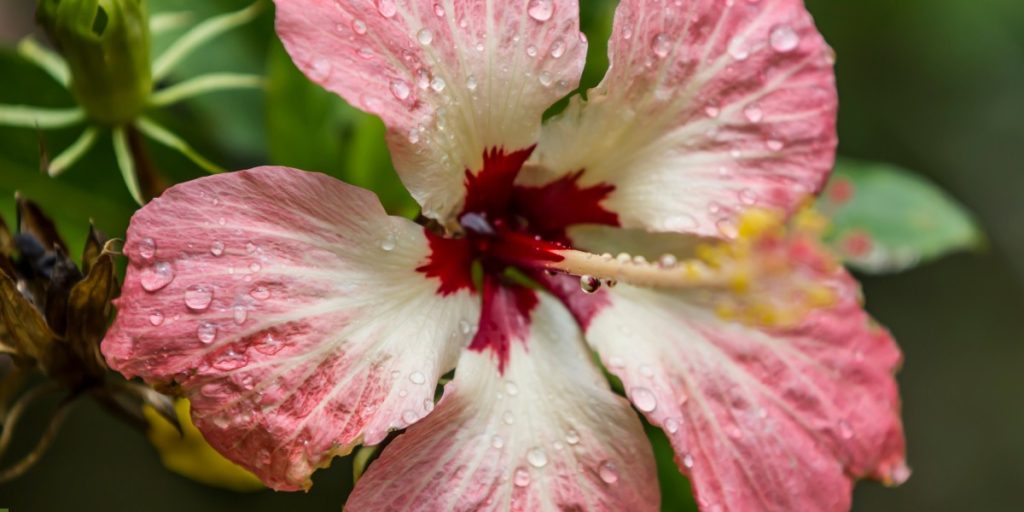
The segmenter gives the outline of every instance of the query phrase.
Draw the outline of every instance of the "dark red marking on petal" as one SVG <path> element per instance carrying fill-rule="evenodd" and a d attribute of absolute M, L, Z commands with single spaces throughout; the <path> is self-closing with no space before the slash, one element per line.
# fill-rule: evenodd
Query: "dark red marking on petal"
<path fill-rule="evenodd" d="M 475 175 L 470 169 L 466 169 L 465 174 L 466 195 L 463 213 L 475 212 L 487 214 L 489 218 L 494 219 L 506 216 L 515 180 L 524 164 L 534 150 L 535 145 L 524 149 L 510 152 L 506 152 L 504 148 L 491 148 L 485 151 L 483 157 L 483 167 Z"/>
<path fill-rule="evenodd" d="M 499 276 L 487 273 L 484 280 L 483 302 L 478 330 L 468 348 L 481 353 L 490 349 L 498 360 L 499 372 L 503 372 L 508 361 L 512 342 L 517 339 L 523 342 L 528 338 L 531 314 L 539 302 L 535 291 L 520 285 L 502 282 Z"/>
<path fill-rule="evenodd" d="M 619 215 L 604 208 L 601 204 L 615 189 L 613 185 L 601 183 L 587 187 L 580 187 L 579 180 L 584 172 L 581 170 L 539 187 L 516 186 L 512 194 L 512 211 L 529 221 L 529 230 L 533 233 L 551 239 L 564 241 L 566 229 L 574 224 L 597 224 L 619 226 Z"/>
<path fill-rule="evenodd" d="M 454 294 L 461 290 L 474 290 L 472 275 L 472 263 L 477 256 L 470 240 L 466 238 L 457 239 L 444 237 L 425 229 L 431 252 L 427 262 L 416 269 L 430 277 L 439 278 L 440 284 L 437 293 L 443 296 Z"/>
<path fill-rule="evenodd" d="M 551 275 L 542 271 L 529 272 L 530 277 L 536 281 L 561 301 L 572 314 L 583 330 L 587 329 L 594 318 L 606 307 L 611 306 L 611 301 L 606 290 L 600 289 L 592 294 L 584 293 L 580 287 L 580 279 L 574 276 L 562 274 Z"/>

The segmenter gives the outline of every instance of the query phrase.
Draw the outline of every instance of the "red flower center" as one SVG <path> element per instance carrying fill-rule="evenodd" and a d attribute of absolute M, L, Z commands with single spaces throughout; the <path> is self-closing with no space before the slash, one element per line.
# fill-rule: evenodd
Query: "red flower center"
<path fill-rule="evenodd" d="M 509 267 L 522 269 L 531 275 L 542 263 L 559 261 L 563 258 L 555 251 L 572 247 L 566 229 L 575 224 L 618 225 L 618 216 L 600 205 L 615 188 L 607 184 L 581 186 L 582 170 L 538 187 L 516 185 L 516 179 L 535 148 L 531 147 L 510 153 L 496 147 L 484 152 L 483 167 L 478 173 L 466 170 L 466 202 L 457 220 L 463 229 L 462 237 L 451 238 L 428 232 L 431 250 L 429 261 L 417 270 L 440 280 L 438 294 L 447 295 L 463 290 L 477 290 L 473 278 L 473 265 L 478 262 L 483 272 L 483 307 L 478 332 L 470 346 L 474 350 L 494 349 L 503 367 L 512 335 L 522 339 L 529 324 L 529 313 L 537 302 L 536 294 L 528 288 L 508 282 L 503 276 Z"/>

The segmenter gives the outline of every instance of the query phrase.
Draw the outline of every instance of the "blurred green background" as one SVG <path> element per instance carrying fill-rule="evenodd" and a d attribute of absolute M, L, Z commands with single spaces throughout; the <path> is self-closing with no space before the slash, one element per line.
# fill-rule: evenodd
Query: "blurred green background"
<path fill-rule="evenodd" d="M 956 255 L 896 276 L 863 278 L 870 311 L 895 332 L 907 357 L 900 379 L 913 477 L 897 490 L 866 482 L 857 486 L 854 510 L 1024 510 L 1024 89 L 1024 3 L 1019 0 L 808 0 L 809 8 L 838 55 L 841 155 L 892 162 L 928 176 L 975 212 L 990 239 L 986 252 Z M 271 73 L 269 90 L 212 94 L 163 112 L 157 117 L 215 161 L 234 169 L 274 162 L 327 172 L 380 190 L 392 211 L 408 211 L 408 199 L 391 172 L 379 122 L 356 113 L 338 99 L 309 85 L 287 60 L 272 33 L 272 16 L 266 12 L 256 23 L 218 39 L 184 63 L 171 81 L 213 71 Z M 351 466 L 347 458 L 318 473 L 311 493 L 233 493 L 204 487 L 166 471 L 143 436 L 100 411 L 92 402 L 79 402 L 49 454 L 23 478 L 0 488 L 0 506 L 17 511 L 338 510 L 351 484 Z M 116 168 L 108 140 L 103 140 L 78 164 L 54 181 L 39 173 L 39 134 L 31 130 L 0 128 L 0 213 L 13 220 L 13 192 L 18 189 L 47 208 L 74 247 L 82 243 L 90 217 L 111 236 L 121 236 L 134 207 Z M 6 0 L 0 6 L 0 102 L 70 107 L 70 97 L 42 72 L 14 57 L 12 43 L 32 30 L 32 0 Z M 601 77 L 614 0 L 582 0 L 584 20 L 591 43 L 591 59 L 583 84 L 594 85 Z M 197 19 L 242 7 L 247 2 L 231 0 L 152 0 L 151 11 L 191 10 Z M 151 143 L 150 149 L 163 174 L 178 181 L 203 175 L 186 159 Z M 665 511 L 692 508 L 682 477 L 664 472 Z M 70 144 L 80 132 L 70 129 L 42 134 L 51 154 Z M 23 426 L 24 432 L 41 431 L 44 417 L 38 409 Z M 168 38 L 157 38 L 155 49 L 165 48 Z M 667 452 L 660 462 L 671 465 Z"/>

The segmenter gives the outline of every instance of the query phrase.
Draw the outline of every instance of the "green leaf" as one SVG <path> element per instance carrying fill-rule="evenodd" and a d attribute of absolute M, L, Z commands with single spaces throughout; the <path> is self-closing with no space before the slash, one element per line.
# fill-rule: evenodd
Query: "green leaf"
<path fill-rule="evenodd" d="M 310 82 L 294 65 L 279 42 L 271 47 L 268 66 L 267 93 L 268 142 L 271 162 L 310 171 L 322 171 L 352 184 L 375 191 L 389 212 L 409 216 L 414 215 L 418 207 L 399 180 L 393 168 L 385 141 L 385 127 L 381 121 L 350 106 L 337 96 Z"/>
<path fill-rule="evenodd" d="M 953 252 L 977 248 L 983 244 L 984 237 L 974 218 L 964 207 L 934 184 L 919 175 L 889 164 L 840 159 L 830 182 L 818 202 L 818 207 L 831 221 L 832 225 L 826 239 L 852 268 L 869 273 L 890 273 L 902 271 Z"/>

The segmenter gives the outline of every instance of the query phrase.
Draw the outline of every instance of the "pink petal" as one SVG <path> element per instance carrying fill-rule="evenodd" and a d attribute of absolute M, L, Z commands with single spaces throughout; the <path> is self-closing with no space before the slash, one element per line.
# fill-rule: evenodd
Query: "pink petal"
<path fill-rule="evenodd" d="M 602 83 L 589 93 L 587 102 L 576 98 L 564 113 L 546 125 L 533 161 L 537 169 L 520 180 L 528 184 L 546 183 L 583 170 L 581 186 L 607 185 L 616 187 L 602 205 L 618 215 L 621 226 L 716 236 L 729 235 L 737 214 L 753 206 L 789 209 L 820 188 L 834 161 L 837 102 L 831 51 L 815 28 L 801 0 L 686 0 L 676 3 L 623 0 L 618 8 L 611 43 L 611 68 Z"/>
<path fill-rule="evenodd" d="M 543 112 L 578 85 L 586 53 L 586 43 L 579 31 L 577 0 L 454 0 L 447 2 L 421 2 L 409 0 L 340 0 L 336 2 L 305 0 L 277 0 L 277 31 L 295 62 L 310 78 L 364 110 L 382 117 L 389 130 L 388 140 L 396 169 L 428 216 L 445 219 L 458 212 L 464 197 L 464 173 L 481 171 L 485 152 L 498 147 L 510 152 L 532 147 L 536 142 Z"/>
<path fill-rule="evenodd" d="M 373 463 L 350 497 L 347 509 L 363 511 L 394 510 L 500 510 L 540 510 L 639 511 L 658 510 L 659 494 L 651 450 L 637 418 L 625 401 L 612 393 L 600 372 L 593 365 L 570 315 L 549 296 L 539 296 L 540 302 L 532 315 L 528 339 L 512 344 L 510 361 L 502 375 L 493 356 L 469 350 L 461 357 L 454 381 L 448 384 L 435 412 L 402 435 Z"/>
<path fill-rule="evenodd" d="M 723 320 L 689 295 L 619 286 L 607 292 L 610 302 L 591 323 L 586 338 L 598 350 L 610 371 L 621 378 L 632 402 L 653 423 L 666 431 L 675 449 L 680 470 L 689 475 L 702 510 L 848 510 L 853 479 L 868 476 L 899 484 L 910 474 L 904 462 L 904 444 L 894 372 L 902 358 L 890 334 L 872 322 L 857 303 L 857 285 L 847 274 L 834 275 L 830 284 L 839 292 L 840 300 L 833 308 L 816 310 L 799 325 L 791 328 L 759 328 Z"/>
<path fill-rule="evenodd" d="M 150 382 L 178 386 L 191 399 L 195 423 L 217 450 L 256 473 L 269 487 L 290 490 L 308 487 L 311 472 L 361 442 L 374 445 L 384 439 L 389 429 L 406 427 L 427 413 L 439 376 L 453 368 L 470 326 L 478 316 L 478 301 L 467 291 L 442 296 L 436 293 L 438 281 L 415 270 L 430 253 L 423 229 L 408 220 L 387 216 L 374 194 L 322 175 L 283 168 L 260 168 L 200 179 L 173 187 L 133 216 L 124 251 L 130 261 L 115 323 L 101 346 L 110 366 L 129 377 L 140 376 Z"/>

